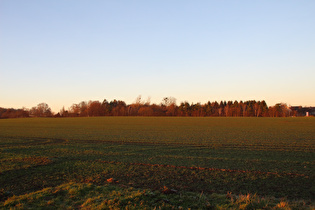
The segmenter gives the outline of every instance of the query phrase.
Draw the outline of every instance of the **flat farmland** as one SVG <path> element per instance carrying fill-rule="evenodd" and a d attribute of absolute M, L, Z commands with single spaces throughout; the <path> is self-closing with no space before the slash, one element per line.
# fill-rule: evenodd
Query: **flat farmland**
<path fill-rule="evenodd" d="M 304 204 L 298 204 L 298 208 L 309 205 L 314 202 L 315 190 L 315 118 L 201 118 L 179 117 L 95 117 L 91 118 L 33 118 L 0 120 L 0 193 L 2 205 L 8 207 L 26 206 L 34 207 L 39 199 L 34 199 L 33 205 L 23 200 L 21 196 L 37 195 L 52 189 L 79 188 L 95 189 L 101 187 L 108 195 L 107 187 L 111 187 L 120 192 L 129 189 L 150 191 L 151 194 L 143 193 L 141 199 L 144 205 L 150 201 L 148 208 L 165 206 L 170 208 L 191 207 L 197 203 L 193 200 L 185 204 L 190 199 L 176 198 L 174 196 L 198 195 L 200 202 L 196 208 L 217 207 L 214 195 L 223 195 L 235 203 L 241 195 L 248 195 L 278 199 L 303 200 Z M 101 202 L 104 208 L 120 208 L 138 204 L 138 209 L 141 202 L 135 201 L 126 204 L 118 197 Z M 51 193 L 40 201 L 53 208 L 61 204 L 54 200 L 58 196 Z M 83 208 L 87 198 L 80 194 L 81 200 L 76 203 L 77 208 Z M 232 204 L 221 202 L 227 208 L 233 208 Z M 95 203 L 97 199 L 88 198 Z M 94 208 L 92 204 L 86 208 Z"/>

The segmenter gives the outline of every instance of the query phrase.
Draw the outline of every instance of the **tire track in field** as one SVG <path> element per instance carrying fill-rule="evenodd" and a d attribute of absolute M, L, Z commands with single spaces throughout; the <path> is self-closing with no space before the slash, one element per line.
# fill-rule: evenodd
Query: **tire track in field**
<path fill-rule="evenodd" d="M 126 141 L 104 140 L 82 140 L 55 138 L 33 137 L 28 137 L 20 136 L 22 137 L 10 136 L 2 136 L 1 138 L 5 139 L 18 140 L 18 142 L 15 142 L 14 146 L 20 146 L 18 145 L 29 146 L 44 145 L 55 144 L 59 144 L 63 143 L 68 142 L 88 144 L 100 144 L 131 145 L 142 145 L 153 146 L 151 145 L 160 146 L 171 146 L 194 147 L 204 148 L 221 149 L 226 149 L 249 150 L 254 150 L 287 151 L 294 151 L 313 152 L 315 151 L 315 147 L 311 145 L 286 145 L 278 144 L 280 145 L 258 144 L 226 144 L 211 142 L 202 144 L 190 143 L 184 142 L 186 143 L 178 142 L 155 142 L 133 141 Z M 12 146 L 13 144 L 9 143 L 0 143 L 0 147 L 5 147 Z"/>
<path fill-rule="evenodd" d="M 52 138 L 33 137 L 18 137 L 6 136 L 1 138 L 13 140 L 18 140 L 17 142 L 11 143 L 5 143 L 5 142 L 0 144 L 2 146 L 0 147 L 4 147 L 21 146 L 19 145 L 28 146 L 47 145 L 52 144 L 58 144 L 63 143 L 68 141 L 64 139 Z"/>
<path fill-rule="evenodd" d="M 313 152 L 315 151 L 315 147 L 311 145 L 285 145 L 281 144 L 277 145 L 271 144 L 231 144 L 233 143 L 228 144 L 211 142 L 202 144 L 183 142 L 185 143 L 179 142 L 160 142 L 162 141 L 157 142 L 133 141 L 134 140 L 126 141 L 104 140 L 72 140 L 70 141 L 90 144 L 94 143 L 95 144 L 100 144 L 131 145 L 140 145 L 149 146 L 153 145 L 158 146 L 169 146 L 198 147 L 202 148 L 223 149 L 229 149 L 246 150 L 250 150 L 273 151 L 294 151 Z"/>
<path fill-rule="evenodd" d="M 120 165 L 118 164 L 134 165 L 152 167 L 158 167 L 169 168 L 182 169 L 186 169 L 198 171 L 217 171 L 233 173 L 237 172 L 238 173 L 247 173 L 258 174 L 277 175 L 287 176 L 296 177 L 302 177 L 309 178 L 309 176 L 304 174 L 290 173 L 281 173 L 271 172 L 255 171 L 251 171 L 232 169 L 225 169 L 215 168 L 199 167 L 179 166 L 171 165 L 159 164 L 139 163 L 129 163 L 114 161 L 108 161 L 96 160 L 96 162 L 104 163 L 115 164 Z"/>

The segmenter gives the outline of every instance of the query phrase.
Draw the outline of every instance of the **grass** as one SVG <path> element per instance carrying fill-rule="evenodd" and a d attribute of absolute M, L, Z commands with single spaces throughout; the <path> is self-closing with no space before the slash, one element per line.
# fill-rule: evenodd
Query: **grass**
<path fill-rule="evenodd" d="M 315 122 L 314 118 L 199 118 L 135 117 L 96 117 L 92 118 L 37 118 L 0 120 L 0 133 L 1 137 L 10 137 L 35 138 L 71 140 L 80 141 L 92 141 L 135 142 L 155 144 L 178 144 L 236 147 L 244 146 L 257 147 L 264 147 L 284 149 L 292 149 L 296 146 L 300 149 L 310 148 L 314 150 L 313 140 L 314 126 Z"/>
<path fill-rule="evenodd" d="M 57 209 L 120 209 L 309 209 L 311 206 L 303 201 L 290 201 L 283 199 L 278 199 L 270 197 L 262 198 L 254 194 L 241 195 L 237 196 L 230 193 L 224 195 L 186 192 L 175 192 L 168 194 L 164 191 L 140 190 L 131 187 L 127 188 L 118 185 L 108 184 L 101 186 L 90 184 L 67 183 L 59 186 L 46 188 L 26 195 L 14 196 L 8 199 L 3 203 L 3 207 L 9 209 L 9 208 L 24 209 L 34 208 Z"/>
<path fill-rule="evenodd" d="M 311 208 L 315 194 L 315 152 L 315 118 L 194 118 L 140 117 L 97 117 L 95 118 L 37 118 L 0 120 L 0 207 L 26 208 L 41 205 L 56 207 L 102 208 L 102 204 L 109 208 L 121 208 L 118 204 L 119 196 L 108 198 L 113 204 L 104 204 L 104 200 L 95 198 L 91 193 L 98 187 L 108 193 L 113 187 L 121 193 L 132 188 L 132 193 L 141 192 L 145 189 L 157 196 L 167 196 L 161 192 L 166 187 L 176 190 L 176 194 L 167 195 L 172 202 L 149 203 L 151 194 L 143 193 L 138 200 L 144 201 L 143 207 L 184 208 L 194 208 L 195 202 L 189 196 L 195 197 L 202 194 L 207 201 L 211 201 L 208 207 L 206 202 L 197 204 L 198 208 L 241 208 L 248 209 L 257 202 L 270 208 Z M 50 192 L 50 204 L 35 196 L 33 204 L 20 198 L 41 194 L 43 190 L 65 188 L 66 186 L 81 187 L 93 190 L 85 195 L 73 195 L 73 199 L 79 199 L 76 204 L 70 198 L 59 202 L 56 195 Z M 186 204 L 175 202 L 181 200 L 178 196 L 188 196 Z M 134 204 L 141 204 L 131 201 L 123 206 L 132 209 Z M 110 177 L 118 181 L 115 185 L 107 184 Z M 228 194 L 231 195 L 228 200 L 224 200 Z M 249 196 L 247 204 L 244 195 Z"/>

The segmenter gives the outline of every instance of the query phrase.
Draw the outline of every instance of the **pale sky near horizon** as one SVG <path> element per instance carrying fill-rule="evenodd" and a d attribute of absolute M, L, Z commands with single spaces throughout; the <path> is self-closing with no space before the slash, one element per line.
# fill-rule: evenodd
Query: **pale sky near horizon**
<path fill-rule="evenodd" d="M 177 98 L 177 104 L 184 101 L 193 102 L 248 100 L 265 100 L 269 106 L 282 102 L 292 105 L 315 106 L 315 0 L 293 0 L 256 0 L 197 1 L 177 0 L 170 1 L 120 0 L 111 1 L 91 0 L 46 1 L 34 0 L 0 0 L 0 107 L 11 108 L 32 107 L 42 102 L 46 103 L 57 113 L 64 105 L 66 109 L 74 103 L 91 100 L 123 100 L 128 104 L 133 103 L 140 94 L 145 101 L 149 96 L 152 103 L 160 103 L 164 97 L 171 96 Z"/>

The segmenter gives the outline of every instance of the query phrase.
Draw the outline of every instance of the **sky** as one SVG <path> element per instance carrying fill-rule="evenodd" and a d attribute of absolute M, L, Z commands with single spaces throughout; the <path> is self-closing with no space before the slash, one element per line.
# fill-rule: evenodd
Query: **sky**
<path fill-rule="evenodd" d="M 122 0 L 108 1 L 98 0 L 56 0 L 52 1 L 32 0 L 0 0 L 0 107 L 11 108 L 30 108 L 45 101 L 56 113 L 63 107 L 68 108 L 74 103 L 92 100 L 122 100 L 129 104 L 134 102 L 140 94 L 143 100 L 159 104 L 163 98 L 171 96 L 177 99 L 177 104 L 184 101 L 191 103 L 205 103 L 209 101 L 265 100 L 269 106 L 282 102 L 290 105 L 315 106 L 315 0 L 254 0 L 202 0 L 198 1 L 176 0 L 162 0 L 156 1 L 136 0 L 132 1 Z"/>

